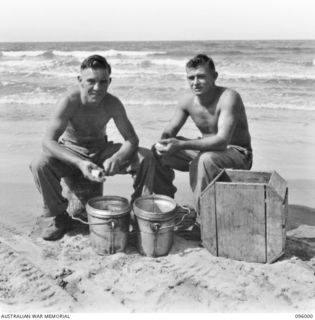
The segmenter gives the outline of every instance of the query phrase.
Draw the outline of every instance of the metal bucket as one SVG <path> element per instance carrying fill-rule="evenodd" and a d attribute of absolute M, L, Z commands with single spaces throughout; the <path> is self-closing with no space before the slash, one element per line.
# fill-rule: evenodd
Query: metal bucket
<path fill-rule="evenodd" d="M 90 230 L 90 238 L 93 249 L 100 255 L 111 254 L 118 252 L 124 251 L 127 245 L 129 228 L 130 212 L 131 208 L 127 199 L 117 196 L 101 196 L 90 199 L 87 203 L 86 208 L 88 216 L 88 222 Z"/>
<path fill-rule="evenodd" d="M 150 195 L 141 197 L 135 200 L 133 206 L 133 210 L 137 220 L 137 246 L 140 253 L 147 256 L 156 257 L 168 255 L 173 243 L 175 222 L 175 213 L 176 203 L 172 198 L 162 195 Z"/>

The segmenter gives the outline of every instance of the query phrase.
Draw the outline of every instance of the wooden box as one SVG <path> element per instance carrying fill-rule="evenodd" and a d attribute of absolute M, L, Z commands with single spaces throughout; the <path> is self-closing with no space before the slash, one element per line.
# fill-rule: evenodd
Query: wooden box
<path fill-rule="evenodd" d="M 286 221 L 288 209 L 288 189 L 286 181 L 276 172 L 258 172 L 242 170 L 225 170 L 221 171 L 203 192 L 200 199 L 201 238 L 204 246 L 213 255 L 251 262 L 270 263 L 276 260 L 284 253 L 286 233 Z"/>

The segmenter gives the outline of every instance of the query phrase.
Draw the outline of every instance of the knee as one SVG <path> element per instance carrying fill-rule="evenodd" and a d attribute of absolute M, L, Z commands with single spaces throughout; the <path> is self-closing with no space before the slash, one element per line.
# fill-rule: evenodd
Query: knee
<path fill-rule="evenodd" d="M 160 167 L 167 167 L 172 168 L 176 167 L 176 163 L 179 162 L 171 155 L 167 154 L 159 155 L 155 154 L 155 158 L 156 164 Z"/>
<path fill-rule="evenodd" d="M 172 157 L 167 154 L 160 156 L 158 158 L 159 163 L 163 166 L 172 167 L 173 161 L 172 162 Z"/>
<path fill-rule="evenodd" d="M 150 166 L 153 165 L 155 165 L 156 160 L 154 155 L 152 151 L 148 149 L 144 148 L 139 148 L 138 152 L 141 164 L 142 163 L 144 163 Z"/>
<path fill-rule="evenodd" d="M 219 166 L 219 160 L 220 158 L 217 152 L 202 152 L 204 153 L 200 153 L 196 160 L 197 160 L 198 164 L 207 167 L 215 167 Z"/>
<path fill-rule="evenodd" d="M 192 161 L 190 165 L 190 184 L 193 191 L 198 190 L 203 190 L 215 177 L 221 170 L 219 160 L 219 155 L 215 152 L 204 152 L 199 154 L 197 158 Z"/>
<path fill-rule="evenodd" d="M 189 168 L 191 179 L 196 176 L 206 176 L 210 178 L 211 179 L 222 169 L 218 160 L 219 158 L 217 154 L 213 152 L 205 152 L 199 154 L 198 157 L 191 162 Z"/>
<path fill-rule="evenodd" d="M 170 167 L 172 166 L 172 162 L 171 158 L 169 154 L 158 154 L 154 147 L 152 147 L 151 152 L 154 158 L 155 164 L 156 165 L 159 167 Z"/>
<path fill-rule="evenodd" d="M 33 159 L 30 164 L 29 167 L 32 173 L 37 172 L 44 170 L 47 166 L 50 166 L 52 161 L 52 157 L 44 153 L 41 153 L 41 154 Z"/>

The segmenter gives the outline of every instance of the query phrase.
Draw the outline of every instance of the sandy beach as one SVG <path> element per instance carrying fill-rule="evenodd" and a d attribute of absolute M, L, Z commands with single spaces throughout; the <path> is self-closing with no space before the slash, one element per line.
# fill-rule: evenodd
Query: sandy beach
<path fill-rule="evenodd" d="M 0 153 L 0 191 L 1 195 L 0 214 L 0 312 L 63 312 L 67 313 L 144 312 L 215 312 L 219 313 L 256 312 L 313 313 L 315 308 L 315 203 L 313 195 L 315 190 L 315 171 L 312 161 L 315 151 L 313 138 L 315 131 L 314 113 L 289 112 L 277 122 L 271 120 L 267 113 L 260 109 L 260 113 L 249 111 L 250 126 L 253 139 L 254 157 L 254 170 L 276 170 L 289 184 L 289 211 L 285 255 L 278 261 L 272 264 L 251 263 L 212 256 L 192 234 L 177 232 L 171 252 L 166 257 L 152 258 L 143 256 L 138 253 L 132 238 L 125 252 L 106 256 L 98 256 L 91 247 L 88 228 L 78 225 L 61 240 L 47 243 L 39 237 L 43 221 L 40 215 L 41 199 L 34 186 L 27 164 L 40 149 L 40 141 L 47 121 L 2 121 L 0 131 L 3 143 Z M 129 197 L 131 189 L 131 178 L 127 176 L 119 176 L 109 179 L 104 186 L 104 194 L 114 194 Z M 179 204 L 192 204 L 187 175 L 180 173 L 176 178 L 178 189 L 176 200 Z M 140 127 L 136 129 L 145 147 L 154 142 L 154 134 L 149 140 Z"/>

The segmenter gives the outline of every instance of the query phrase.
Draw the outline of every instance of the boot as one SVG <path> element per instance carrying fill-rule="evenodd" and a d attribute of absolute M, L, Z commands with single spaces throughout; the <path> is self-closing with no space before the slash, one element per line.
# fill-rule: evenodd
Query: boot
<path fill-rule="evenodd" d="M 66 211 L 63 213 L 58 215 L 54 217 L 52 221 L 48 226 L 47 228 L 43 230 L 42 237 L 45 240 L 49 240 L 51 241 L 61 239 L 70 228 L 71 219 Z"/>

